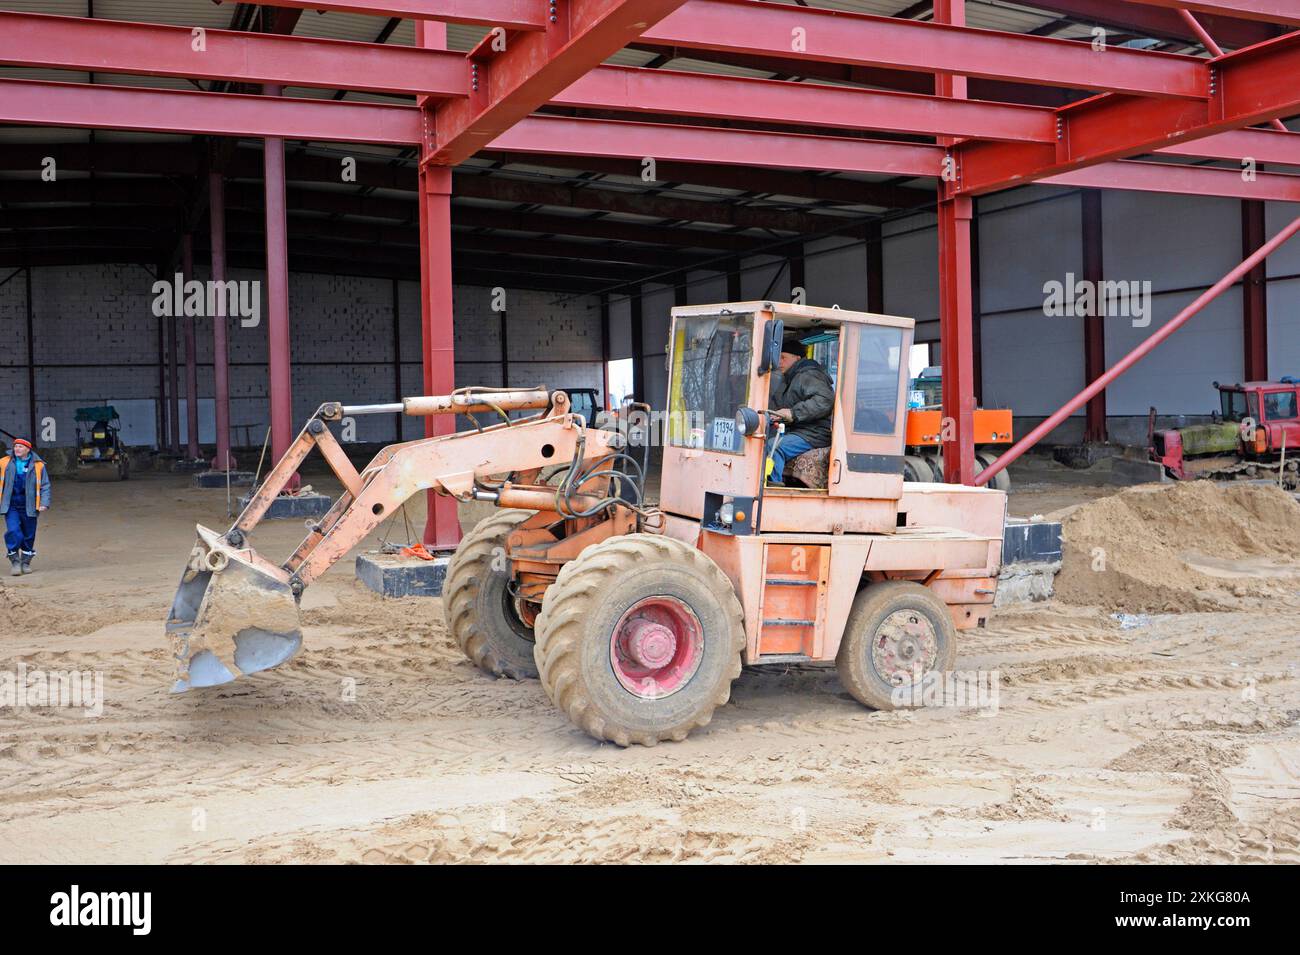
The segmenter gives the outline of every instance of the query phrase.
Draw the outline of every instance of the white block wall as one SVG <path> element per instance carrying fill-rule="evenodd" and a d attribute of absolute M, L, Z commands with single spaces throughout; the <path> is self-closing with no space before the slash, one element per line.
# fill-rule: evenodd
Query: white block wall
<path fill-rule="evenodd" d="M 152 314 L 154 277 L 139 266 L 104 266 L 32 270 L 37 418 L 55 420 L 57 445 L 75 441 L 74 408 L 103 402 L 118 405 L 131 442 L 156 442 L 162 321 Z M 324 401 L 383 402 L 422 392 L 419 288 L 412 282 L 291 272 L 289 288 L 294 418 L 301 423 Z M 492 311 L 491 289 L 459 285 L 455 291 L 456 386 L 472 384 L 595 388 L 603 394 L 600 312 L 596 298 L 508 289 L 506 300 L 509 378 L 503 372 L 501 344 L 502 313 Z M 250 442 L 259 445 L 269 423 L 265 284 L 259 326 L 244 328 L 236 318 L 228 321 L 232 425 L 249 425 Z M 0 286 L 0 426 L 19 435 L 29 430 L 25 271 Z M 212 335 L 209 321 L 195 319 L 201 442 L 212 444 Z M 384 442 L 396 439 L 393 415 L 358 417 L 356 441 Z M 186 436 L 183 320 L 180 353 L 181 433 Z M 421 435 L 423 421 L 405 419 L 404 438 Z M 261 273 L 232 270 L 231 280 L 263 280 Z M 395 359 L 400 351 L 401 382 L 398 386 Z M 394 302 L 400 325 L 394 329 Z M 242 428 L 233 437 L 243 444 Z"/>

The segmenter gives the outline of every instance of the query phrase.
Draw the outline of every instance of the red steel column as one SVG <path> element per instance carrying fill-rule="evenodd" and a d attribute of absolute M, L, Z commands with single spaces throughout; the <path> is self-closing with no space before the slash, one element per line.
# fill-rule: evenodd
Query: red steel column
<path fill-rule="evenodd" d="M 273 460 L 278 460 L 288 449 L 294 438 L 292 415 L 290 338 L 288 315 L 288 263 L 284 140 L 279 138 L 266 138 L 264 142 L 264 172 L 265 188 L 267 303 L 268 368 L 270 391 L 271 447 Z M 267 85 L 262 88 L 265 95 L 278 97 L 282 91 L 279 86 Z M 297 486 L 296 477 L 291 487 Z"/>
<path fill-rule="evenodd" d="M 1102 193 L 1095 189 L 1081 190 L 1082 269 L 1084 280 L 1091 283 L 1093 289 L 1099 289 L 1104 277 L 1102 214 Z M 1100 295 L 1094 295 L 1094 313 L 1084 317 L 1084 341 L 1085 381 L 1090 384 L 1105 372 L 1105 350 L 1104 317 L 1100 312 Z M 1106 395 L 1103 389 L 1086 404 L 1084 441 L 1089 442 L 1104 442 L 1108 440 Z"/>
<path fill-rule="evenodd" d="M 1268 380 L 1268 374 L 1266 261 L 1262 261 L 1243 278 L 1243 335 L 1244 377 L 1248 380 Z M 1242 220 L 1242 242 L 1243 256 L 1248 257 L 1266 242 L 1265 202 L 1256 200 L 1243 200 L 1241 204 Z"/>
<path fill-rule="evenodd" d="M 168 406 L 169 442 L 170 449 L 174 454 L 180 455 L 179 378 L 179 332 L 182 315 L 173 315 L 165 321 L 168 340 Z M 178 294 L 183 301 L 184 290 L 183 285 Z"/>
<path fill-rule="evenodd" d="M 974 408 L 973 311 L 971 255 L 971 199 L 964 197 L 942 200 L 939 207 L 940 297 L 940 330 L 944 443 L 944 480 L 948 483 L 971 484 L 974 478 L 973 414 Z"/>
<path fill-rule="evenodd" d="M 975 474 L 973 434 L 974 390 L 974 357 L 972 266 L 972 200 L 968 197 L 951 197 L 956 178 L 939 182 L 938 234 L 939 248 L 939 294 L 944 450 L 944 480 L 948 483 L 972 484 Z M 935 0 L 933 22 L 965 26 L 965 0 Z M 963 76 L 936 74 L 936 95 L 965 99 L 967 92 L 967 79 Z M 954 142 L 950 137 L 939 137 L 939 145 L 950 146 Z M 953 177 L 960 177 L 960 169 L 953 169 Z"/>
<path fill-rule="evenodd" d="M 452 172 L 450 168 L 422 165 L 419 176 L 419 208 L 421 253 L 422 355 L 424 393 L 428 395 L 447 394 L 455 388 L 453 328 L 454 324 L 451 245 L 451 202 Z M 427 515 L 423 541 L 428 549 L 449 550 L 455 548 L 461 537 L 456 501 L 450 497 L 429 491 L 427 501 Z M 427 49 L 446 49 L 446 24 L 429 21 L 416 21 L 416 45 Z M 455 416 L 436 415 L 426 418 L 426 435 L 435 436 L 454 433 Z M 425 99 L 420 104 L 425 111 L 426 130 L 432 130 L 436 105 Z M 421 151 L 426 158 L 437 146 L 427 131 Z"/>
<path fill-rule="evenodd" d="M 226 302 L 224 294 L 215 297 L 218 303 L 217 314 L 210 317 L 213 323 L 213 369 L 215 406 L 216 453 L 211 464 L 213 470 L 225 471 L 233 468 L 230 456 L 229 388 Z M 224 178 L 222 172 L 209 172 L 209 201 L 211 260 L 211 280 L 215 283 L 225 282 L 225 219 Z"/>
<path fill-rule="evenodd" d="M 187 315 L 184 320 L 186 383 L 187 458 L 192 461 L 199 459 L 201 453 L 198 438 L 198 400 L 195 316 Z M 193 279 L 193 235 L 187 232 L 182 239 L 182 272 L 186 283 Z"/>

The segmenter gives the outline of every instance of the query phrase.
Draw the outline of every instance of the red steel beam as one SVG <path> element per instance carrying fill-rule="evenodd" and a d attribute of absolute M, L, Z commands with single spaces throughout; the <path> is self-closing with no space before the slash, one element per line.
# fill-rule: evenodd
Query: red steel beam
<path fill-rule="evenodd" d="M 643 33 L 643 41 L 691 49 L 706 49 L 934 73 L 941 72 L 1035 84 L 1198 99 L 1208 96 L 1208 73 L 1201 58 L 1111 46 L 1100 55 L 1088 43 L 970 28 L 965 26 L 855 14 L 770 3 L 736 2 L 729 0 L 691 0 L 683 7 Z"/>
<path fill-rule="evenodd" d="M 260 97 L 252 95 L 6 79 L 0 79 L 0 123 L 22 125 L 122 129 L 152 132 L 263 138 L 270 136 L 298 140 L 347 142 L 410 146 L 421 142 L 421 113 L 414 107 L 344 101 Z"/>
<path fill-rule="evenodd" d="M 1239 18 L 1300 26 L 1300 9 L 1294 0 L 1128 0 L 1128 2 L 1176 9 L 1184 9 L 1198 13 L 1217 14 Z"/>
<path fill-rule="evenodd" d="M 543 0 L 259 0 L 260 6 L 283 7 L 313 11 L 327 11 L 374 15 L 383 17 L 422 20 L 437 20 L 487 26 L 500 26 L 509 30 L 543 30 L 547 22 L 547 3 Z"/>
<path fill-rule="evenodd" d="M 1058 426 L 1068 417 L 1157 347 L 1203 309 L 1239 281 L 1300 230 L 1300 218 L 1296 218 L 1273 237 L 1166 323 L 1073 398 L 1028 433 L 975 478 L 975 484 L 985 484 Z"/>
<path fill-rule="evenodd" d="M 1285 165 L 1300 166 L 1300 133 L 1267 129 L 1241 129 L 1219 133 L 1203 138 L 1162 148 L 1158 151 L 1161 155 L 1180 156 L 1236 161 L 1249 157 L 1259 164 Z"/>
<path fill-rule="evenodd" d="M 1198 38 L 1173 11 L 1114 0 L 1035 0 L 1033 7 L 1061 14 L 1088 24 L 1107 25 L 1126 31 L 1150 36 L 1195 42 Z M 1220 42 L 1234 48 L 1244 47 L 1268 40 L 1277 35 L 1277 30 L 1261 23 L 1214 16 L 1203 18 L 1202 22 Z"/>
<path fill-rule="evenodd" d="M 871 172 L 916 177 L 939 175 L 944 152 L 940 147 L 923 144 L 886 142 L 820 136 L 699 127 L 583 119 L 540 115 L 524 119 L 492 142 L 492 149 L 549 155 L 583 155 L 638 159 L 652 155 L 656 160 L 852 172 Z"/>
<path fill-rule="evenodd" d="M 1300 202 L 1300 176 L 1260 172 L 1253 181 L 1244 181 L 1238 169 L 1123 160 L 1089 167 L 1041 180 L 1044 184 L 1074 187 L 1109 189 L 1287 202 Z"/>
<path fill-rule="evenodd" d="M 944 134 L 982 139 L 1055 143 L 1056 135 L 1054 110 L 1039 107 L 949 99 L 924 95 L 650 69 L 603 67 L 592 71 L 551 99 L 551 105 L 700 117 L 724 117 L 751 121 L 852 129 L 865 129 L 924 135 Z"/>
<path fill-rule="evenodd" d="M 471 96 L 466 100 L 444 102 L 436 111 L 431 148 L 426 150 L 422 163 L 451 167 L 464 161 L 641 34 L 646 28 L 681 6 L 684 0 L 566 0 L 544 32 L 522 33 L 511 38 L 503 51 L 496 52 L 487 40 L 471 56 Z"/>
<path fill-rule="evenodd" d="M 889 208 L 905 208 L 929 204 L 933 199 L 932 191 L 889 184 L 766 169 L 743 169 L 702 164 L 658 161 L 655 167 L 662 181 L 715 186 L 721 188 L 808 198 L 834 203 L 864 204 Z M 524 153 L 490 150 L 478 154 L 481 158 L 543 166 L 578 168 L 589 171 L 636 178 L 642 174 L 643 168 L 639 160 L 586 156 L 569 161 L 561 158 Z"/>
<path fill-rule="evenodd" d="M 236 82 L 454 97 L 466 97 L 469 91 L 464 57 L 451 52 L 422 50 L 411 47 L 260 33 L 207 30 L 197 37 L 189 27 L 134 22 L 16 13 L 0 11 L 0 63 L 32 67 L 232 81 Z"/>
<path fill-rule="evenodd" d="M 207 31 L 205 52 L 194 52 L 188 28 L 0 12 L 0 61 L 52 67 L 176 76 L 197 76 L 238 81 L 366 89 L 453 96 L 465 91 L 463 57 L 442 51 L 226 31 Z M 832 125 L 1022 141 L 1051 142 L 1052 116 L 1047 110 L 1006 104 L 945 102 L 942 98 L 736 78 L 603 67 L 577 81 L 553 100 L 558 104 L 594 108 L 656 111 L 686 115 L 740 115 L 753 120 Z M 191 133 L 194 127 L 167 123 L 155 114 L 148 128 Z M 323 102 L 298 99 L 302 112 L 325 116 Z M 204 109 L 235 109 L 239 102 L 203 101 Z M 319 137 L 358 141 L 362 136 L 346 132 Z M 199 95 L 188 91 L 154 91 L 158 94 Z M 374 121 L 384 116 L 373 109 L 366 114 Z M 200 102 L 177 100 L 177 109 Z M 374 107 L 370 104 L 345 104 L 349 107 Z"/>
<path fill-rule="evenodd" d="M 932 177 L 938 172 L 944 151 L 936 146 L 816 136 L 540 116 L 533 116 L 493 142 L 493 149 L 532 156 L 635 160 L 650 154 L 665 162 L 742 165 L 748 167 L 818 169 Z M 341 106 L 344 119 L 376 108 L 371 105 L 299 100 L 276 101 L 254 96 L 0 80 L 0 121 L 96 128 L 144 128 L 205 134 L 220 126 L 226 135 L 263 135 L 277 130 L 282 108 L 308 107 L 311 113 L 327 117 Z M 1049 184 L 1296 201 L 1295 177 L 1260 172 L 1254 182 L 1243 182 L 1237 170 L 1150 163 L 1109 163 L 1042 177 Z M 1206 143 L 1228 143 L 1223 156 L 1240 156 L 1238 143 L 1248 145 L 1255 158 L 1279 164 L 1291 157 L 1289 135 L 1259 129 L 1217 135 L 1169 152 L 1214 153 Z M 297 138 L 327 140 L 357 133 L 320 121 L 307 130 L 301 121 L 293 124 Z M 380 106 L 380 110 L 403 114 L 403 124 L 414 130 L 418 124 L 418 109 Z M 258 105 L 269 110 L 272 120 L 227 122 L 235 114 L 250 116 Z M 192 109 L 214 100 L 223 119 L 211 120 L 216 113 Z M 863 198 L 868 202 L 877 184 L 863 184 Z M 60 102 L 74 102 L 86 97 L 74 110 L 58 108 Z M 235 113 L 221 111 L 232 100 L 240 104 Z M 182 131 L 176 128 L 187 115 L 193 124 Z M 113 185 L 102 181 L 101 192 Z"/>
<path fill-rule="evenodd" d="M 965 194 L 980 194 L 1076 170 L 1094 164 L 1171 147 L 1278 117 L 1300 113 L 1300 87 L 1293 79 L 1300 71 L 1300 33 L 1291 34 L 1208 62 L 1215 75 L 1215 93 L 1209 102 L 1143 99 L 1113 95 L 1097 96 L 1059 110 L 1060 140 L 1055 147 L 1034 144 L 968 143 L 959 148 L 960 190 Z M 1288 135 L 1269 131 L 1268 136 Z"/>
<path fill-rule="evenodd" d="M 1194 33 L 1208 53 L 1214 57 L 1222 57 L 1225 52 L 1198 20 L 1193 13 L 1186 9 L 1180 7 L 1176 12 L 1180 17 Z M 1288 131 L 1280 119 L 1271 120 L 1271 125 L 1276 129 L 1282 132 Z"/>

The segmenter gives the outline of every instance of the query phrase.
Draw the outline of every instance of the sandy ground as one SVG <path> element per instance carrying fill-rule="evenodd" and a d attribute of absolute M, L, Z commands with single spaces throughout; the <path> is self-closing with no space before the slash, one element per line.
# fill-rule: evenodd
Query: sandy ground
<path fill-rule="evenodd" d="M 8 862 L 773 861 L 1300 861 L 1300 594 L 1283 585 L 1232 610 L 1116 616 L 1112 610 L 1051 603 L 999 616 L 992 630 L 962 635 L 958 667 L 998 671 L 997 713 L 947 708 L 877 714 L 855 703 L 827 670 L 746 671 L 712 724 L 683 743 L 625 750 L 591 741 L 553 709 L 537 684 L 492 680 L 465 662 L 445 633 L 439 600 L 384 601 L 357 586 L 347 559 L 305 595 L 306 649 L 291 665 L 217 690 L 174 696 L 161 624 L 197 522 L 225 524 L 225 492 L 192 490 L 181 478 L 145 474 L 120 485 L 56 485 L 56 508 L 42 522 L 36 575 L 0 581 L 0 674 L 20 667 L 103 672 L 103 715 L 58 708 L 0 709 L 0 858 Z M 1111 492 L 1048 475 L 1013 498 L 1012 512 L 1039 513 Z M 276 522 L 257 533 L 258 548 L 278 559 L 302 536 L 301 526 Z"/>

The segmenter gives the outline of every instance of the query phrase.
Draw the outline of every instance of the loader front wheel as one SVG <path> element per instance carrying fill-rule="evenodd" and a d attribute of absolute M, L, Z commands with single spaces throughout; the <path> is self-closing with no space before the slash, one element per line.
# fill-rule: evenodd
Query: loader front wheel
<path fill-rule="evenodd" d="M 954 669 L 956 654 L 956 629 L 947 605 L 930 589 L 912 581 L 885 581 L 871 584 L 857 594 L 851 609 L 836 659 L 837 672 L 843 685 L 860 703 L 877 710 L 908 708 L 920 697 L 921 682 L 931 672 L 946 673 Z"/>
<path fill-rule="evenodd" d="M 564 567 L 545 597 L 537 623 L 536 657 L 543 687 L 552 701 L 578 726 L 594 737 L 624 746 L 683 739 L 694 729 L 708 724 L 716 708 L 727 702 L 732 681 L 740 674 L 745 639 L 742 610 L 730 580 L 710 558 L 693 546 L 660 535 L 636 534 L 612 538 L 590 547 Z"/>
<path fill-rule="evenodd" d="M 504 559 L 506 542 L 511 532 L 535 512 L 509 509 L 492 515 L 482 521 L 463 539 L 449 562 L 443 593 L 444 614 L 448 628 L 470 661 L 488 674 L 516 679 L 536 678 L 538 674 L 534 660 L 534 630 L 519 618 L 509 586 L 511 581 L 510 563 Z"/>

